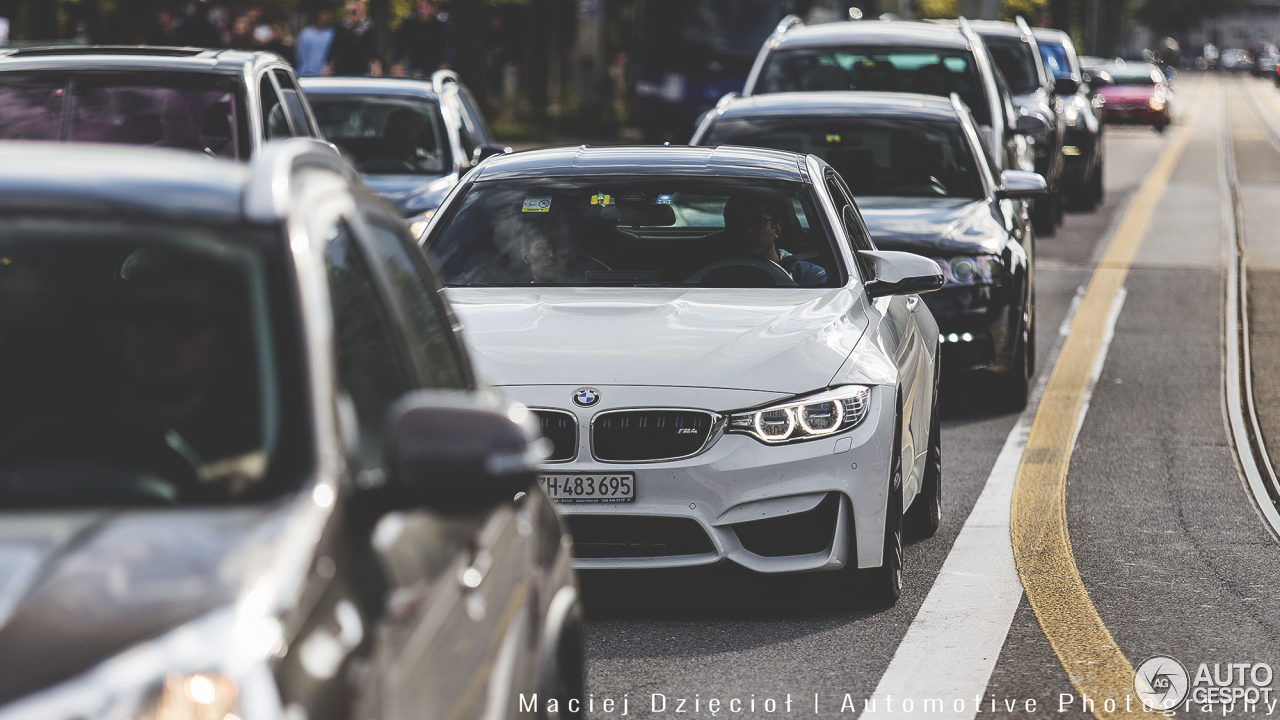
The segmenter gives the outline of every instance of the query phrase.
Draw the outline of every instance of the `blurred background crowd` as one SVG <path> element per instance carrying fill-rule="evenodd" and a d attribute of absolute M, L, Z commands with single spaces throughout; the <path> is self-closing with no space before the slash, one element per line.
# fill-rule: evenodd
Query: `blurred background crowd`
<path fill-rule="evenodd" d="M 300 75 L 360 75 L 424 77 L 439 69 L 454 69 L 482 104 L 498 135 L 513 140 L 559 137 L 673 139 L 670 117 L 691 118 L 727 92 L 739 89 L 761 44 L 782 17 L 795 12 L 810 23 L 848 20 L 853 9 L 862 17 L 935 18 L 965 16 L 1008 19 L 1021 13 L 1031 24 L 1068 30 L 1083 55 L 1140 57 L 1167 37 L 1195 55 L 1206 42 L 1226 47 L 1273 43 L 1280 37 L 1280 0 L 349 0 L 0 0 L 0 44 L 37 45 L 53 43 L 185 45 L 273 50 L 294 64 Z"/>

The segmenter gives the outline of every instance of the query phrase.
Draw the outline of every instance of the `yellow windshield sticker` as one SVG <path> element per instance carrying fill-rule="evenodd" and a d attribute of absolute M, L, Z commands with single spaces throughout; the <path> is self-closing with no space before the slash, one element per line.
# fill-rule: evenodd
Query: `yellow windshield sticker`
<path fill-rule="evenodd" d="M 612 196 L 605 194 L 599 193 L 592 196 L 590 203 L 593 205 L 608 205 L 612 204 Z"/>
<path fill-rule="evenodd" d="M 838 134 L 826 134 L 826 143 L 841 143 L 841 136 Z"/>

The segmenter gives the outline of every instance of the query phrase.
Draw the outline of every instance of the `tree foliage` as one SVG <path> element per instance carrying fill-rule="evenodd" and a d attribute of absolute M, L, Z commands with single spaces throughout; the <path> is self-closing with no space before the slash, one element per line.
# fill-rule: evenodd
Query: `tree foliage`
<path fill-rule="evenodd" d="M 925 19 L 948 18 L 953 18 L 957 17 L 959 10 L 959 4 L 958 0 L 917 0 L 917 9 L 920 17 Z"/>
<path fill-rule="evenodd" d="M 1040 16 L 1047 0 L 1001 0 L 1001 19 L 1011 21 L 1020 15 L 1032 23 Z"/>
<path fill-rule="evenodd" d="M 1136 17 L 1158 34 L 1180 34 L 1196 27 L 1205 19 L 1242 10 L 1246 4 L 1246 0 L 1144 0 L 1137 10 Z"/>

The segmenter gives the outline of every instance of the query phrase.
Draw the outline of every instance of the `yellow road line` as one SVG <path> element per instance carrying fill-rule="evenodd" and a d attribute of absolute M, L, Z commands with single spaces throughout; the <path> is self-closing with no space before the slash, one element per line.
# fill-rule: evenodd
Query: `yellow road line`
<path fill-rule="evenodd" d="M 1079 416 L 1088 392 L 1092 370 L 1107 330 L 1109 312 L 1179 160 L 1190 140 L 1191 128 L 1200 114 L 1206 81 L 1201 81 L 1184 123 L 1166 145 L 1130 203 L 1090 281 L 1037 409 L 1016 478 L 1011 507 L 1011 539 L 1021 581 L 1038 620 L 1077 692 L 1094 700 L 1094 715 L 1098 718 L 1141 718 L 1141 713 L 1125 713 L 1124 696 L 1133 694 L 1133 669 L 1101 620 L 1088 595 L 1073 556 L 1067 522 L 1065 496 L 1066 482 Z M 1117 700 L 1115 713 L 1105 711 L 1104 702 L 1108 697 Z"/>

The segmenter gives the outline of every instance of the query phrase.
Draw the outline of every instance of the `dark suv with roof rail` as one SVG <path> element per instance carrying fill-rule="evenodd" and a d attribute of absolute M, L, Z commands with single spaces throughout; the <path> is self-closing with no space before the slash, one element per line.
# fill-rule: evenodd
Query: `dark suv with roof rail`
<path fill-rule="evenodd" d="M 267 140 L 294 137 L 323 138 L 291 67 L 274 53 L 188 48 L 107 46 L 55 47 L 0 50 L 0 140 L 107 143 L 186 149 L 228 159 L 248 160 Z"/>

